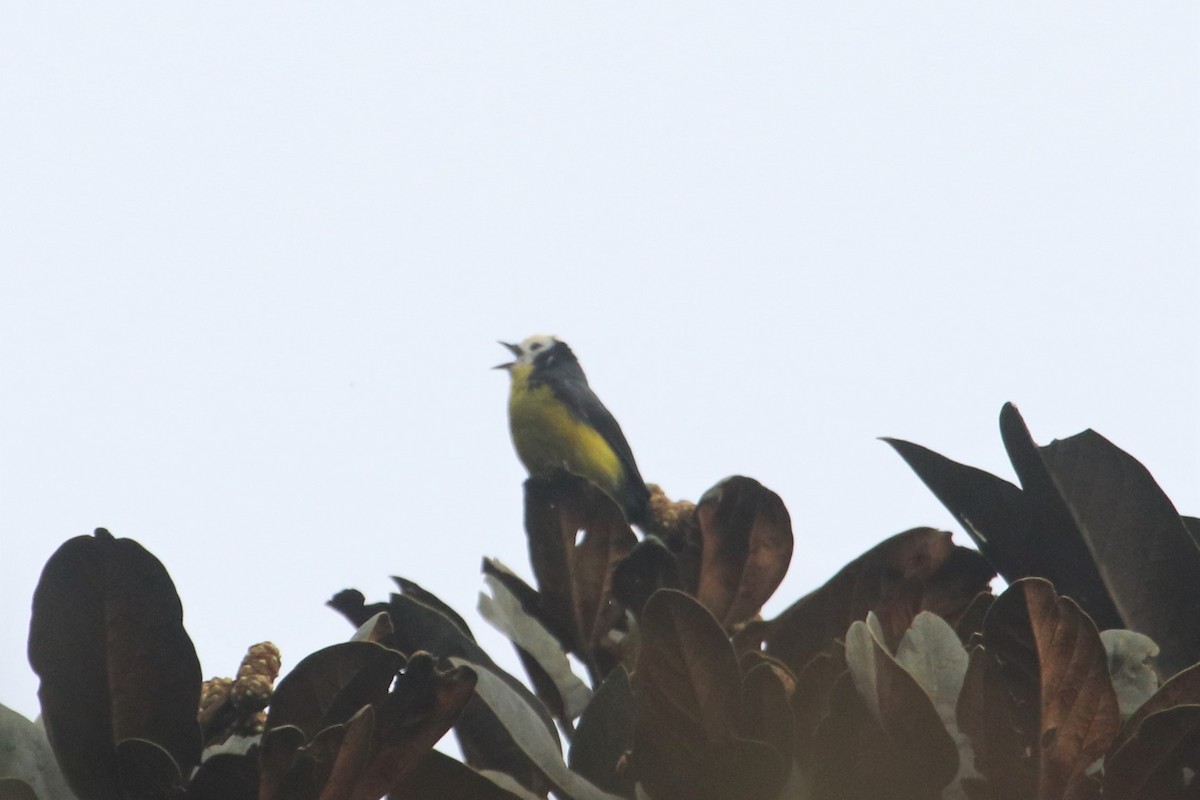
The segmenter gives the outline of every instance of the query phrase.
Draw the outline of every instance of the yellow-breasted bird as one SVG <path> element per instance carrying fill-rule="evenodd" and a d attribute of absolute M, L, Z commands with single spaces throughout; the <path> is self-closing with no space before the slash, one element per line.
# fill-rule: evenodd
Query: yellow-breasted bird
<path fill-rule="evenodd" d="M 518 456 L 531 475 L 549 476 L 560 468 L 585 478 L 609 495 L 621 506 L 630 522 L 643 522 L 648 510 L 649 492 L 638 470 L 630 447 L 617 422 L 589 386 L 580 364 L 567 344 L 552 336 L 535 334 L 518 344 L 500 343 L 511 351 L 516 360 L 495 367 L 507 370 L 511 378 L 509 405 L 510 431 Z"/>

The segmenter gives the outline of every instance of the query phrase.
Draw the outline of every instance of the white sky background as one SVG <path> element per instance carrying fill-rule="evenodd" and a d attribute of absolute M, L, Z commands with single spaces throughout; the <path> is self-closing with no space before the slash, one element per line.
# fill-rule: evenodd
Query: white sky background
<path fill-rule="evenodd" d="M 527 575 L 519 466 L 507 438 L 502 340 L 555 332 L 574 346 L 596 390 L 621 422 L 646 478 L 691 499 L 729 473 L 753 475 L 785 498 L 798 540 L 790 575 L 766 610 L 775 613 L 882 538 L 921 523 L 956 528 L 942 507 L 877 435 L 902 436 L 1010 478 L 995 420 L 1003 401 L 1015 400 L 1041 443 L 1093 427 L 1144 461 L 1184 513 L 1200 514 L 1200 60 L 1200 8 L 1191 3 L 440 3 L 282 3 L 6 4 L 0 24 L 0 624 L 0 703 L 36 715 L 36 681 L 24 657 L 29 603 L 41 567 L 60 542 L 101 525 L 144 544 L 171 570 L 206 675 L 232 675 L 246 646 L 267 638 L 281 645 L 286 667 L 352 631 L 323 601 L 346 586 L 384 600 L 393 573 L 416 579 L 464 613 L 492 654 L 519 672 L 508 648 L 475 614 L 480 557 L 492 554 Z"/>

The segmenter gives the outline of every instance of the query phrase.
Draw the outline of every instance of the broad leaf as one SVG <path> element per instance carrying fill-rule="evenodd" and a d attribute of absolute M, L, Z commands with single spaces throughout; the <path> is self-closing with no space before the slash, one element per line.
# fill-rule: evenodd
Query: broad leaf
<path fill-rule="evenodd" d="M 305 658 L 280 682 L 275 691 L 266 725 L 267 729 L 287 725 L 299 727 L 306 740 L 312 740 L 322 729 L 346 722 L 365 705 L 382 703 L 395 677 L 406 661 L 401 653 L 371 642 L 344 642 L 321 649 Z"/>
<path fill-rule="evenodd" d="M 1045 468 L 1088 547 L 1125 627 L 1150 636 L 1162 649 L 1157 663 L 1167 677 L 1200 660 L 1200 625 L 1181 625 L 1179 621 L 1200 619 L 1200 551 L 1173 505 L 1141 463 L 1096 432 L 1089 430 L 1038 449 Z"/>
<path fill-rule="evenodd" d="M 880 618 L 885 634 L 885 644 L 893 648 L 918 612 L 926 609 L 954 623 L 980 592 L 984 590 L 995 573 L 978 552 L 952 544 L 950 533 L 929 528 L 917 528 L 891 537 L 851 562 L 820 588 L 807 595 L 765 625 L 763 639 L 767 653 L 796 669 L 824 650 L 854 622 L 873 612 Z"/>
<path fill-rule="evenodd" d="M 535 660 L 542 673 L 551 681 L 550 692 L 554 702 L 547 704 L 560 709 L 564 718 L 570 720 L 579 716 L 591 695 L 591 689 L 575 675 L 557 639 L 535 618 L 525 612 L 516 596 L 495 577 L 485 574 L 485 580 L 492 592 L 491 596 L 481 593 L 479 599 L 479 609 L 481 616 L 508 637 L 520 651 Z"/>
<path fill-rule="evenodd" d="M 538 797 L 517 786 L 506 788 L 491 778 L 440 752 L 430 751 L 421 759 L 392 793 L 399 800 L 445 800 L 450 797 L 456 800 L 541 800 Z"/>
<path fill-rule="evenodd" d="M 116 750 L 118 741 L 137 738 L 153 742 L 168 752 L 184 775 L 199 762 L 201 743 L 197 714 L 201 680 L 199 662 L 182 622 L 182 609 L 172 581 L 160 561 L 131 539 L 116 539 L 104 529 L 97 529 L 95 536 L 70 539 L 48 561 L 34 595 L 28 658 L 41 680 L 39 691 L 47 735 L 72 790 L 83 800 L 120 797 L 122 792 Z"/>
<path fill-rule="evenodd" d="M 1200 705 L 1200 663 L 1177 674 L 1165 683 L 1147 700 L 1136 709 L 1126 722 L 1112 744 L 1111 752 L 1124 745 L 1135 732 L 1147 716 L 1181 705 Z"/>
<path fill-rule="evenodd" d="M 552 478 L 532 477 L 525 482 L 525 523 L 532 565 L 541 599 L 541 608 L 553 632 L 569 632 L 572 651 L 584 661 L 597 681 L 620 661 L 620 654 L 607 638 L 608 631 L 621 619 L 620 611 L 610 604 L 612 571 L 616 564 L 631 551 L 637 541 L 621 510 L 611 498 L 583 480 L 563 472 Z"/>
<path fill-rule="evenodd" d="M 1105 760 L 1103 787 L 1105 800 L 1188 800 L 1197 796 L 1197 778 L 1200 773 L 1200 705 L 1181 705 L 1151 714 L 1144 719 L 1136 734 Z"/>
<path fill-rule="evenodd" d="M 473 669 L 479 675 L 475 689 L 477 694 L 503 724 L 511 737 L 560 795 L 573 800 L 620 800 L 619 796 L 605 792 L 568 768 L 562 757 L 558 743 L 539 723 L 541 716 L 526 700 L 486 667 L 475 665 L 458 658 L 451 658 L 452 664 Z"/>
<path fill-rule="evenodd" d="M 754 616 L 784 578 L 790 563 L 793 547 L 793 537 L 789 515 L 780 497 L 753 479 L 735 476 L 722 481 L 704 494 L 696 508 L 702 542 L 701 567 L 697 598 L 728 630 Z"/>
<path fill-rule="evenodd" d="M 642 641 L 633 680 L 637 708 L 633 762 L 636 778 L 656 800 L 674 800 L 678 798 L 775 798 L 788 776 L 787 760 L 772 746 L 739 737 L 741 681 L 735 654 L 719 623 L 702 605 L 684 593 L 666 589 L 656 592 L 645 605 L 640 621 Z"/>

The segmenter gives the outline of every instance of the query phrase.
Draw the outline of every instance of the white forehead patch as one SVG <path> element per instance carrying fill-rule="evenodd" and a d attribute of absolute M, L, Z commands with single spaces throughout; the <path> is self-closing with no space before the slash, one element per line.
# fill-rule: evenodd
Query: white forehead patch
<path fill-rule="evenodd" d="M 526 364 L 531 363 L 539 354 L 552 347 L 558 341 L 553 335 L 536 334 L 523 340 L 519 345 L 521 352 L 516 362 Z"/>

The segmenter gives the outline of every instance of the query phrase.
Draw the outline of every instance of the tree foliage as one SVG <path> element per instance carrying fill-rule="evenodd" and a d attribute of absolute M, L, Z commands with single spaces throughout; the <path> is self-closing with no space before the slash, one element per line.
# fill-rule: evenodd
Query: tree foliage
<path fill-rule="evenodd" d="M 857 798 L 1066 800 L 1200 797 L 1200 525 L 1178 514 L 1143 465 L 1092 430 L 1038 447 L 1011 404 L 1001 412 L 1001 434 L 1021 486 L 906 442 L 887 440 L 963 526 L 979 550 L 956 546 L 949 533 L 921 527 L 887 538 L 770 620 L 759 613 L 785 576 L 795 542 L 783 500 L 751 478 L 730 477 L 646 535 L 638 536 L 609 497 L 573 475 L 529 479 L 523 489 L 533 584 L 497 561 L 484 559 L 480 615 L 514 642 L 529 683 L 506 672 L 479 646 L 463 617 L 411 579 L 396 578 L 398 592 L 371 604 L 353 588 L 338 592 L 328 604 L 355 626 L 351 638 L 305 657 L 278 683 L 279 653 L 268 643 L 251 648 L 236 678 L 203 682 L 167 569 L 137 543 L 102 531 L 66 542 L 49 561 L 35 593 L 28 654 L 39 678 L 45 731 L 3 709 L 0 800 L 57 800 L 73 794 L 81 800 L 358 800 L 431 798 L 613 800 L 853 800 Z M 461 747 L 462 761 L 432 749 L 452 729 Z M 989 588 L 997 572 L 1009 585 L 996 597 Z"/>

